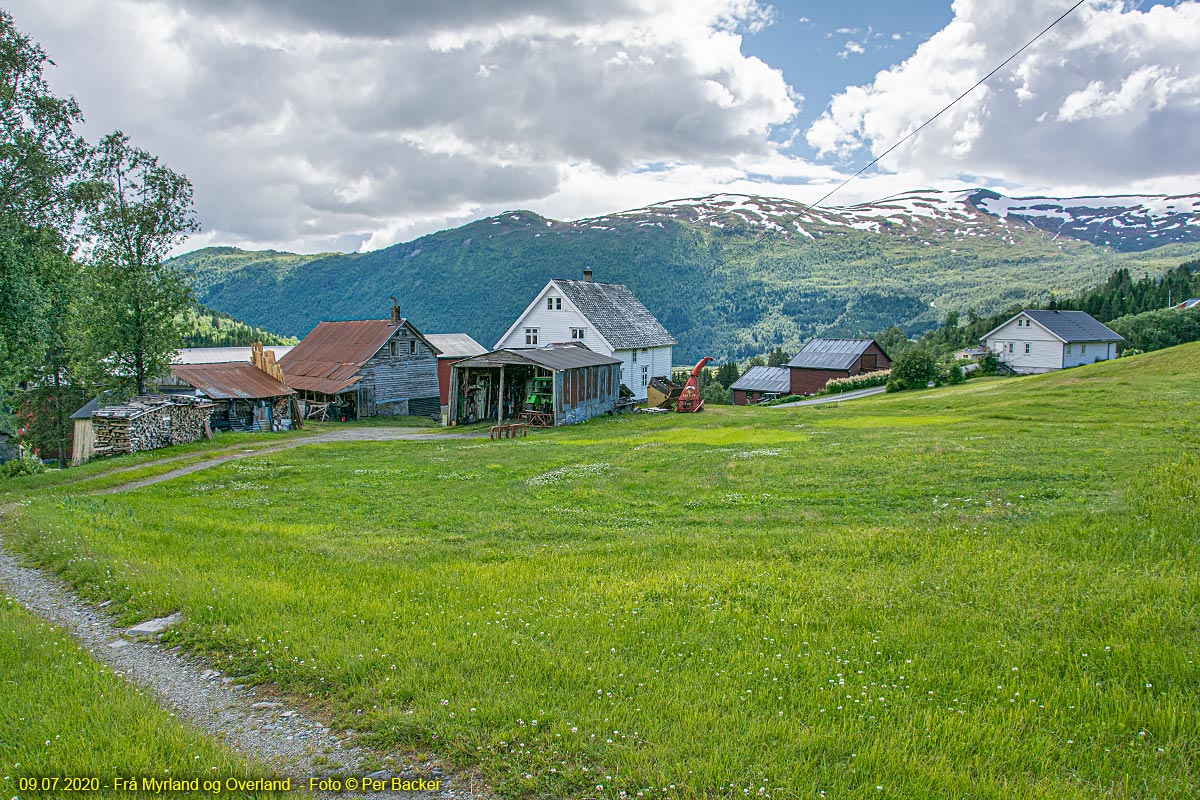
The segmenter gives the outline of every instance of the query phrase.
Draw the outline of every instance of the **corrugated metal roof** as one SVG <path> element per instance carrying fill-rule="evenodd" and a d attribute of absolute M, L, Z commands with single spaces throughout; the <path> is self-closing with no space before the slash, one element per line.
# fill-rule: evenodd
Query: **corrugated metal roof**
<path fill-rule="evenodd" d="M 813 339 L 786 365 L 790 368 L 847 370 L 862 353 L 866 351 L 874 341 L 870 339 Z"/>
<path fill-rule="evenodd" d="M 398 323 L 388 320 L 366 320 L 321 322 L 297 345 L 278 362 L 285 373 L 285 383 L 294 389 L 315 391 L 327 394 L 339 394 L 352 386 L 359 380 L 358 369 L 378 352 L 398 328 L 405 326 L 437 355 L 441 351 L 425 337 L 405 318 Z"/>
<path fill-rule="evenodd" d="M 1122 337 L 1086 312 L 1080 311 L 1050 310 L 1024 310 L 980 338 L 985 340 L 1020 316 L 1025 316 L 1037 322 L 1065 343 L 1098 341 L 1103 342 L 1125 341 Z"/>
<path fill-rule="evenodd" d="M 201 348 L 184 348 L 178 351 L 171 362 L 175 364 L 202 364 L 236 362 L 251 362 L 251 347 L 203 347 Z M 290 351 L 293 346 L 264 346 L 263 350 L 273 352 L 277 361 Z"/>
<path fill-rule="evenodd" d="M 625 285 L 558 279 L 551 282 L 579 310 L 614 349 L 644 348 L 672 345 L 678 343 L 633 293 Z"/>
<path fill-rule="evenodd" d="M 438 358 L 465 358 L 486 353 L 487 349 L 465 333 L 452 333 L 450 334 L 428 334 L 424 337 L 441 352 Z"/>
<path fill-rule="evenodd" d="M 230 399 L 265 399 L 295 394 L 295 392 L 267 373 L 248 363 L 230 362 L 231 363 L 175 365 L 170 369 L 176 378 L 198 390 L 211 399 L 225 400 Z"/>
<path fill-rule="evenodd" d="M 785 367 L 754 366 L 731 385 L 730 389 L 737 390 L 776 393 L 786 393 L 790 391 L 790 371 Z"/>
<path fill-rule="evenodd" d="M 511 364 L 530 364 L 556 371 L 594 366 L 620 364 L 620 360 L 597 353 L 581 345 L 563 344 L 565 345 L 551 345 L 540 348 L 518 349 L 514 348 L 501 349 L 457 362 L 453 367 L 494 367 Z"/>

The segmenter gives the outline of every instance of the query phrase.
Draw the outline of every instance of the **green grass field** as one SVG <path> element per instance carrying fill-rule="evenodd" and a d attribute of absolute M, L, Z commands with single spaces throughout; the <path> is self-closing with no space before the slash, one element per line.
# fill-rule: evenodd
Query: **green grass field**
<path fill-rule="evenodd" d="M 101 667 L 60 629 L 42 622 L 8 598 L 0 599 L 0 684 L 3 688 L 0 717 L 0 792 L 6 798 L 118 797 L 129 798 L 163 797 L 151 791 L 116 791 L 113 779 L 134 777 L 167 778 L 174 776 L 223 780 L 274 776 L 250 765 L 196 730 L 181 723 L 151 699 L 138 693 L 124 680 Z M 221 795 L 237 797 L 270 796 L 231 791 Z M 37 780 L 37 788 L 30 790 L 21 781 Z M 70 779 L 82 779 L 72 786 Z"/>
<path fill-rule="evenodd" d="M 431 751 L 479 769 L 502 795 L 517 797 L 1033 798 L 1186 797 L 1200 793 L 1200 557 L 1199 344 L 1046 376 L 975 380 L 959 387 L 787 410 L 713 408 L 700 415 L 626 416 L 510 441 L 349 443 L 306 447 L 235 462 L 129 494 L 100 497 L 35 496 L 15 524 L 18 545 L 92 599 L 110 599 L 127 622 L 182 608 L 187 618 L 170 639 L 209 656 L 224 671 L 304 698 L 379 747 Z"/>

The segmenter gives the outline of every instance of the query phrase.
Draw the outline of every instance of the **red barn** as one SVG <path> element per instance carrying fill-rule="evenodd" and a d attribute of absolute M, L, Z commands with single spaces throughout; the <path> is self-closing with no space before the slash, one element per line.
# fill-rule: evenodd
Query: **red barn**
<path fill-rule="evenodd" d="M 430 334 L 425 337 L 442 352 L 437 357 L 437 366 L 440 400 L 440 404 L 445 411 L 449 404 L 449 391 L 451 375 L 451 365 L 463 359 L 487 353 L 486 349 L 466 333 L 454 334 Z"/>
<path fill-rule="evenodd" d="M 790 393 L 798 395 L 808 395 L 818 393 L 832 379 L 843 378 L 864 373 L 890 369 L 892 361 L 873 339 L 812 339 L 787 365 L 790 375 Z"/>

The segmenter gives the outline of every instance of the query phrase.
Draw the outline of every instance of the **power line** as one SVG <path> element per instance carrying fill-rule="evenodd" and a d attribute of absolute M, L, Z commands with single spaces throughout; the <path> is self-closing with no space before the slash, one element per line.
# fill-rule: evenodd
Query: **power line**
<path fill-rule="evenodd" d="M 798 218 L 805 211 L 814 210 L 834 194 L 856 179 L 892 152 L 912 138 L 1000 71 L 1088 0 L 1079 0 L 1077 2 L 1007 58 L 931 117 L 897 141 L 859 170 L 829 191 L 814 203 L 809 204 L 798 201 L 802 207 L 802 211 L 794 213 L 785 220 L 783 228 Z M 775 228 L 767 228 L 757 238 L 742 247 L 747 248 L 756 247 L 776 232 Z M 733 258 L 732 254 L 717 265 L 718 270 Z"/>

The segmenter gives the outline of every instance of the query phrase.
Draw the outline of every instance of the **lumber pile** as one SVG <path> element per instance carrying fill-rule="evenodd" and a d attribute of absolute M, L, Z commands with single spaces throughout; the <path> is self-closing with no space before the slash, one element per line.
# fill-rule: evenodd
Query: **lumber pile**
<path fill-rule="evenodd" d="M 251 346 L 251 361 L 252 365 L 283 383 L 284 377 L 282 369 L 276 362 L 274 351 L 265 351 L 261 342 L 254 342 Z"/>
<path fill-rule="evenodd" d="M 144 451 L 212 437 L 210 422 L 213 404 L 206 399 L 187 396 L 148 395 L 139 397 L 122 404 L 98 409 L 91 414 L 95 441 L 94 456 L 99 457 Z"/>

